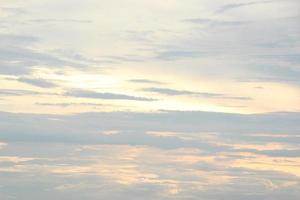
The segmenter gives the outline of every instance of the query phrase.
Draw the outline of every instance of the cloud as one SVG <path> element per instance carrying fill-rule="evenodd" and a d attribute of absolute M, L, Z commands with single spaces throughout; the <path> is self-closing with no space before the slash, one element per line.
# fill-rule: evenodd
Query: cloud
<path fill-rule="evenodd" d="M 201 95 L 209 97 L 223 96 L 223 94 L 213 93 L 205 93 L 195 92 L 184 90 L 178 90 L 166 88 L 145 88 L 141 90 L 148 92 L 153 92 L 168 95 L 197 95 Z"/>
<path fill-rule="evenodd" d="M 169 99 L 173 101 L 184 95 L 193 100 L 198 97 L 220 102 L 227 99 L 252 100 L 236 91 L 225 95 L 222 84 L 217 92 L 194 91 L 187 84 L 184 90 L 166 87 L 170 76 L 166 72 L 175 77 L 177 84 L 189 79 L 213 82 L 221 79 L 234 88 L 252 88 L 257 98 L 247 106 L 247 110 L 258 110 L 261 106 L 267 109 L 291 109 L 288 102 L 296 102 L 298 88 L 293 85 L 299 83 L 299 44 L 299 16 L 299 0 L 275 0 L 274 4 L 262 5 L 266 0 L 215 1 L 203 0 L 143 1 L 138 0 L 122 1 L 115 0 L 109 1 L 99 0 L 77 1 L 71 5 L 69 0 L 46 0 L 41 4 L 34 0 L 24 2 L 4 0 L 0 20 L 0 62 L 1 86 L 9 89 L 0 89 L 1 108 L 17 112 L 24 108 L 23 104 L 30 105 L 26 110 L 33 108 L 32 112 L 67 110 L 78 112 L 91 109 L 85 106 L 97 106 L 102 104 L 84 102 L 107 99 L 107 103 L 113 100 L 128 100 L 150 102 L 157 96 L 170 97 L 161 102 L 148 103 L 154 109 L 162 103 L 167 104 Z M 22 113 L 0 113 L 0 198 L 5 200 L 14 199 L 30 200 L 41 199 L 80 200 L 84 199 L 93 200 L 103 199 L 124 200 L 163 200 L 168 199 L 187 200 L 252 200 L 256 199 L 273 200 L 298 200 L 300 194 L 299 155 L 300 113 L 233 114 L 229 113 L 168 111 L 161 110 L 146 113 L 130 112 L 115 112 L 81 113 L 66 115 L 57 115 Z M 56 85 L 42 75 L 48 71 L 63 79 L 64 85 L 76 88 L 78 78 L 83 81 L 87 78 L 96 84 L 104 84 L 105 90 L 98 91 L 63 88 L 66 93 L 46 98 L 46 89 Z M 5 77 L 41 87 L 38 92 L 30 90 L 12 89 L 13 83 Z M 289 94 L 269 105 L 263 93 L 280 93 L 280 88 L 287 88 Z M 120 94 L 106 85 L 120 80 L 125 80 Z M 97 77 L 103 68 L 108 78 L 108 82 Z M 257 82 L 238 85 L 234 80 L 247 80 Z M 129 91 L 129 86 L 143 88 L 150 91 Z M 265 90 L 254 90 L 255 86 L 262 86 Z M 77 100 L 73 102 L 61 102 L 66 99 Z M 110 105 L 113 111 L 120 106 Z M 143 78 L 130 80 L 134 76 Z M 20 97 L 30 94 L 31 98 Z M 269 80 L 276 83 L 263 83 Z"/>
<path fill-rule="evenodd" d="M 56 54 L 49 52 L 42 51 L 32 47 L 41 41 L 38 37 L 19 35 L 14 35 L 0 34 L 0 74 L 9 75 L 19 75 L 30 74 L 34 69 L 36 67 L 56 68 L 61 67 L 86 68 L 88 65 L 86 60 L 82 60 L 77 58 L 66 58 L 61 54 Z"/>
<path fill-rule="evenodd" d="M 232 141 L 275 142 L 287 142 L 291 144 L 296 144 L 288 141 L 298 141 L 297 137 L 300 130 L 298 123 L 300 117 L 300 113 L 272 113 L 248 115 L 204 112 L 194 112 L 166 111 L 158 113 L 141 113 L 119 112 L 105 113 L 107 112 L 93 113 L 86 113 L 63 116 L 59 115 L 24 114 L 0 113 L 0 141 L 8 141 L 12 142 L 21 141 L 41 141 L 69 143 L 94 143 L 117 144 L 146 145 L 156 146 L 161 148 L 195 147 L 205 145 L 209 150 L 220 149 L 215 145 L 207 145 L 201 140 L 183 140 L 176 136 L 179 132 L 188 133 L 195 133 L 194 137 L 200 136 L 207 133 L 220 133 L 219 137 L 226 141 L 230 137 Z M 154 135 L 146 134 L 151 131 L 160 132 L 175 132 L 175 137 L 165 138 L 160 138 Z M 100 133 L 111 130 L 119 130 L 121 134 L 112 135 L 102 134 Z M 280 138 L 281 133 L 285 133 L 289 138 Z M 259 135 L 262 133 L 270 135 L 263 137 Z"/>
<path fill-rule="evenodd" d="M 35 95 L 48 94 L 46 93 L 42 93 L 30 90 L 25 90 L 9 89 L 0 89 L 0 96 L 20 96 L 31 95 Z"/>
<path fill-rule="evenodd" d="M 58 86 L 52 82 L 42 79 L 30 78 L 22 77 L 17 79 L 20 83 L 21 82 L 35 86 L 43 88 L 52 88 Z"/>
<path fill-rule="evenodd" d="M 264 150 L 260 151 L 255 149 L 251 150 L 247 149 L 244 149 L 244 152 L 252 152 L 257 154 L 266 155 L 272 157 L 293 157 L 298 158 L 300 154 L 300 149 L 290 150 L 286 149 L 276 150 Z M 241 151 L 243 151 L 242 149 Z"/>
<path fill-rule="evenodd" d="M 161 60 L 170 60 L 177 59 L 190 58 L 194 58 L 199 56 L 199 53 L 194 51 L 189 51 L 177 50 L 179 51 L 173 50 L 168 50 L 164 51 L 160 51 L 156 53 L 158 54 L 153 58 Z"/>
<path fill-rule="evenodd" d="M 58 67 L 65 67 L 69 66 L 76 67 L 83 67 L 86 65 L 70 61 L 67 61 L 57 57 L 51 55 L 47 53 L 39 52 L 35 50 L 29 48 L 11 47 L 0 47 L 0 60 L 1 58 L 0 65 L 1 63 L 0 72 L 1 74 L 14 75 L 27 74 L 31 72 L 35 66 Z"/>
<path fill-rule="evenodd" d="M 37 19 L 29 20 L 29 22 L 40 23 L 44 24 L 45 23 L 90 23 L 94 22 L 92 20 L 80 19 L 56 19 L 51 18 L 47 19 Z"/>
<path fill-rule="evenodd" d="M 127 81 L 135 83 L 140 83 L 145 84 L 143 83 L 148 84 L 157 84 L 161 85 L 162 84 L 166 84 L 164 83 L 159 81 L 146 79 L 132 79 Z"/>
<path fill-rule="evenodd" d="M 37 37 L 25 35 L 7 34 L 0 33 L 0 37 L 1 39 L 0 43 L 2 47 L 7 46 L 15 46 L 30 45 L 34 43 L 39 41 L 39 39 Z"/>
<path fill-rule="evenodd" d="M 35 105 L 42 106 L 47 106 L 62 107 L 77 106 L 107 106 L 107 104 L 91 103 L 43 103 L 37 102 L 39 103 L 35 103 Z"/>
<path fill-rule="evenodd" d="M 228 11 L 231 10 L 244 7 L 254 5 L 261 4 L 272 3 L 277 1 L 275 0 L 276 1 L 272 0 L 269 0 L 265 1 L 256 1 L 241 3 L 237 3 L 227 4 L 223 6 L 215 12 L 217 13 L 215 14 L 220 14 Z"/>
<path fill-rule="evenodd" d="M 283 82 L 295 84 L 299 85 L 300 81 L 300 69 L 297 65 L 297 63 L 300 63 L 300 55 L 293 55 L 295 56 L 289 55 L 271 55 L 269 56 L 260 56 L 261 58 L 262 63 L 252 67 L 253 71 L 251 76 L 241 77 L 240 76 L 240 81 L 261 82 Z M 271 63 L 270 60 L 274 60 Z"/>
<path fill-rule="evenodd" d="M 215 19 L 195 18 L 191 18 L 193 19 L 187 19 L 184 21 L 200 25 L 208 25 L 212 27 L 225 27 L 243 25 L 248 23 L 250 22 L 244 21 L 227 21 Z"/>
<path fill-rule="evenodd" d="M 269 18 L 262 20 L 259 17 L 255 18 L 254 14 L 242 19 L 234 18 L 230 20 L 226 20 L 214 17 L 214 18 L 197 17 L 184 20 L 186 23 L 191 24 L 190 36 L 182 40 L 176 46 L 170 47 L 170 50 L 179 49 L 190 49 L 198 55 L 188 60 L 194 60 L 183 64 L 189 66 L 189 71 L 199 74 L 199 76 L 233 79 L 235 80 L 240 79 L 251 80 L 259 82 L 271 82 L 284 82 L 288 84 L 292 84 L 299 85 L 298 77 L 299 71 L 298 62 L 299 64 L 299 55 L 295 53 L 297 48 L 299 48 L 299 37 L 297 37 L 299 30 L 296 28 L 300 18 L 294 17 Z M 172 68 L 178 68 L 175 57 L 172 63 Z"/>
<path fill-rule="evenodd" d="M 9 18 L 19 16 L 23 16 L 29 14 L 29 12 L 21 6 L 16 6 L 6 5 L 8 6 L 3 5 L 3 7 L 1 4 L 0 9 L 0 11 L 6 15 L 3 16 L 7 16 Z M 6 23 L 5 17 L 4 17 L 3 20 L 0 21 Z"/>
<path fill-rule="evenodd" d="M 172 96 L 186 95 L 191 96 L 209 98 L 218 98 L 227 99 L 244 100 L 252 100 L 252 98 L 248 97 L 230 96 L 224 95 L 226 94 L 218 93 L 200 92 L 196 92 L 185 90 L 178 90 L 167 88 L 157 88 L 151 87 L 153 88 L 146 88 L 142 89 L 142 91 L 158 93 L 160 94 Z"/>
<path fill-rule="evenodd" d="M 21 96 L 52 96 L 60 95 L 59 93 L 51 92 L 42 92 L 31 90 L 14 89 L 0 89 L 0 98 L 1 96 L 4 97 Z"/>
<path fill-rule="evenodd" d="M 155 101 L 155 99 L 143 97 L 132 96 L 123 94 L 113 93 L 104 93 L 91 91 L 85 90 L 71 90 L 67 92 L 64 95 L 68 96 L 84 98 L 102 99 L 119 100 L 125 100 L 142 101 Z"/>
<path fill-rule="evenodd" d="M 4 148 L 7 144 L 5 143 L 1 143 L 0 141 L 0 150 Z"/>
<path fill-rule="evenodd" d="M 257 199 L 278 200 L 283 199 L 296 200 L 299 193 L 299 178 L 290 174 L 269 170 L 250 169 L 230 166 L 234 163 L 248 158 L 232 158 L 225 154 L 208 157 L 195 149 L 163 150 L 152 148 L 125 146 L 103 145 L 66 145 L 44 143 L 35 146 L 29 143 L 19 143 L 18 145 L 12 144 L 7 154 L 16 154 L 20 159 L 32 156 L 36 159 L 20 163 L 10 163 L 9 167 L 0 166 L 0 175 L 2 186 L 0 190 L 2 196 L 8 199 L 14 195 L 23 199 L 37 199 L 43 195 L 46 200 L 55 199 L 67 199 L 71 197 L 75 200 L 86 199 L 114 199 L 118 200 L 125 199 L 138 200 L 144 194 L 146 200 L 156 199 L 161 200 L 168 198 L 185 199 L 198 199 L 202 200 L 211 199 L 222 200 Z M 23 193 L 16 193 L 14 188 L 19 188 Z M 8 168 L 19 173 L 8 173 Z M 48 150 L 47 155 L 41 152 Z M 257 163 L 259 164 L 266 162 L 265 160 Z M 251 190 L 255 193 L 244 192 Z M 20 149 L 16 153 L 15 148 Z"/>
<path fill-rule="evenodd" d="M 118 56 L 116 55 L 106 56 L 102 56 L 98 58 L 98 62 L 101 63 L 114 63 L 131 62 L 141 62 L 145 61 L 145 57 L 144 57 L 140 55 L 136 54 L 137 55 L 122 55 Z"/>

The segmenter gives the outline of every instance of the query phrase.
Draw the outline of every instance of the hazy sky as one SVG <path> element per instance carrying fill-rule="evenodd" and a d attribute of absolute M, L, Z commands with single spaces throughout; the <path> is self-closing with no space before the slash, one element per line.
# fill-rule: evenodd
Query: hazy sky
<path fill-rule="evenodd" d="M 191 200 L 298 200 L 300 195 L 300 0 L 109 0 L 0 0 L 0 200 L 47 200 L 97 200 L 102 199 L 123 200 L 146 199 L 153 200 L 168 199 Z"/>

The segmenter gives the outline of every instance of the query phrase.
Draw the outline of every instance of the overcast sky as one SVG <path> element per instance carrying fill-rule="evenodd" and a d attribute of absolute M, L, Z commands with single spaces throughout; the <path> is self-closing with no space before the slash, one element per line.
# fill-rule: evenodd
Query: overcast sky
<path fill-rule="evenodd" d="M 300 0 L 108 0 L 0 0 L 0 200 L 75 199 L 73 200 L 125 199 L 234 200 L 298 200 L 300 196 L 300 67 Z"/>

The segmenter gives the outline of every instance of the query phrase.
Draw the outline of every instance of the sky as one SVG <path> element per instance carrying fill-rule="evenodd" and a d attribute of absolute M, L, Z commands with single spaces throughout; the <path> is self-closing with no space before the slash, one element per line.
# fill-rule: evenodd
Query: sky
<path fill-rule="evenodd" d="M 300 196 L 300 10 L 300 0 L 121 0 L 25 0 L 0 0 L 0 200 L 50 200 L 54 199 L 63 200 L 97 200 L 101 199 L 124 200 L 144 199 L 149 200 L 175 199 L 180 200 L 298 200 Z"/>

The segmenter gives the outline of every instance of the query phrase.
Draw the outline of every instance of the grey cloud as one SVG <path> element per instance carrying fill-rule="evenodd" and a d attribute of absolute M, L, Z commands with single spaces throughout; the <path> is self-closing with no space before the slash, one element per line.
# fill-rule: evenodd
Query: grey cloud
<path fill-rule="evenodd" d="M 38 52 L 34 50 L 28 48 L 10 47 L 0 47 L 0 73 L 5 74 L 11 75 L 26 74 L 31 72 L 35 66 L 44 65 L 48 67 L 64 67 L 68 66 L 77 67 L 84 67 L 84 64 L 77 63 L 70 61 L 63 60 L 59 58 L 46 53 Z"/>
<path fill-rule="evenodd" d="M 195 92 L 184 90 L 178 90 L 166 88 L 144 88 L 143 91 L 152 92 L 168 95 L 201 95 L 209 97 L 223 96 L 223 94 L 213 93 L 205 93 Z"/>
<path fill-rule="evenodd" d="M 65 95 L 68 96 L 84 98 L 102 99 L 119 100 L 126 100 L 143 101 L 155 101 L 155 99 L 143 97 L 132 96 L 123 94 L 113 93 L 104 93 L 91 91 L 85 90 L 71 90 L 67 92 L 66 91 Z"/>
<path fill-rule="evenodd" d="M 35 103 L 35 105 L 43 106 L 47 106 L 62 107 L 77 106 L 107 106 L 106 104 L 92 103 L 41 103 L 37 102 L 39 103 Z"/>
<path fill-rule="evenodd" d="M 160 140 L 148 135 L 142 134 L 150 131 L 177 132 L 199 132 L 200 136 L 202 132 L 219 132 L 225 134 L 221 137 L 225 139 L 230 138 L 240 140 L 248 140 L 249 134 L 267 133 L 274 136 L 284 133 L 294 137 L 299 135 L 300 129 L 298 123 L 300 117 L 300 113 L 273 113 L 249 115 L 203 112 L 184 112 L 167 111 L 159 113 L 136 113 L 118 112 L 108 113 L 104 112 L 100 113 L 85 113 L 67 116 L 55 115 L 22 114 L 0 113 L 0 140 L 5 141 L 46 141 L 91 143 L 104 142 L 113 143 L 148 144 L 163 147 L 177 147 L 190 145 L 195 147 L 201 143 L 187 142 L 183 142 L 175 138 L 170 138 L 170 141 L 164 139 Z M 126 134 L 109 137 L 98 135 L 102 132 L 107 130 L 118 130 Z M 255 137 L 251 141 L 268 141 Z M 268 142 L 273 140 L 270 136 Z M 213 149 L 208 146 L 209 149 Z"/>
<path fill-rule="evenodd" d="M 292 150 L 282 149 L 284 150 L 266 150 L 260 151 L 253 149 L 242 149 L 239 151 L 244 152 L 250 152 L 258 154 L 266 155 L 272 157 L 286 157 L 284 158 L 293 157 L 300 157 L 300 149 Z"/>
<path fill-rule="evenodd" d="M 244 134 L 237 134 L 233 132 L 224 132 L 222 133 L 218 133 L 218 137 L 222 140 L 227 141 L 230 137 L 230 141 L 235 143 L 239 143 L 245 141 L 249 142 L 250 143 L 262 144 L 267 143 L 281 143 L 293 145 L 296 145 L 300 143 L 300 135 L 294 134 L 285 134 L 284 136 L 275 134 L 265 134 L 261 135 L 261 132 L 252 133 Z"/>
<path fill-rule="evenodd" d="M 52 53 L 39 51 L 31 47 L 40 40 L 39 39 L 31 36 L 15 35 L 0 34 L 0 74 L 11 75 L 19 75 L 30 74 L 33 69 L 37 66 L 48 67 L 68 67 L 83 68 L 88 66 L 86 61 L 77 59 L 72 59 L 64 58 L 63 55 L 56 55 Z"/>
<path fill-rule="evenodd" d="M 220 14 L 230 10 L 239 8 L 248 6 L 260 4 L 263 4 L 275 2 L 277 1 L 271 0 L 268 1 L 256 1 L 241 3 L 237 3 L 227 4 L 223 6 L 215 12 L 217 13 L 215 14 Z"/>
<path fill-rule="evenodd" d="M 5 153 L 9 155 L 22 155 L 24 151 L 31 156 L 39 154 L 40 151 L 47 151 L 47 154 L 42 154 L 44 159 L 36 160 L 10 166 L 13 169 L 21 166 L 28 171 L 14 173 L 0 172 L 0 178 L 2 185 L 0 189 L 1 194 L 5 199 L 9 199 L 13 196 L 17 198 L 30 199 L 38 199 L 42 195 L 46 200 L 55 199 L 59 199 L 66 200 L 71 198 L 75 200 L 88 199 L 92 200 L 101 199 L 117 199 L 115 200 L 128 199 L 137 200 L 144 195 L 146 200 L 151 200 L 155 199 L 160 200 L 172 198 L 179 199 L 195 199 L 204 200 L 213 199 L 217 200 L 246 199 L 252 200 L 256 199 L 277 200 L 285 199 L 292 200 L 296 200 L 299 193 L 299 178 L 288 174 L 267 170 L 253 170 L 244 168 L 230 167 L 225 164 L 209 163 L 202 161 L 192 165 L 185 163 L 175 163 L 172 158 L 180 158 L 181 154 L 177 152 L 168 151 L 167 155 L 163 161 L 159 159 L 162 154 L 166 154 L 166 151 L 159 151 L 158 154 L 136 154 L 133 160 L 118 157 L 123 149 L 119 149 L 112 146 L 107 147 L 91 146 L 95 149 L 91 151 L 87 150 L 75 151 L 83 147 L 78 145 L 64 145 L 44 143 L 37 146 L 27 143 L 20 143 L 18 144 L 12 144 L 11 150 Z M 99 173 L 97 168 L 87 172 L 70 174 L 49 172 L 50 168 L 70 166 L 76 169 L 81 167 L 89 169 L 96 164 L 101 172 L 101 166 L 110 165 L 113 169 L 106 169 L 101 173 Z M 110 175 L 116 174 L 116 170 L 120 170 L 120 176 L 125 175 L 130 178 L 136 178 L 137 182 L 129 184 L 122 184 L 115 181 Z M 223 178 L 228 177 L 230 181 L 223 183 L 211 183 L 210 176 Z M 178 189 L 178 192 L 174 194 L 166 193 L 173 188 Z M 290 186 L 285 186 L 285 183 L 295 183 Z M 50 162 L 48 158 L 56 158 Z M 119 151 L 119 154 L 114 154 L 115 151 Z M 18 148 L 17 153 L 13 148 Z M 203 154 L 196 154 L 197 157 Z M 151 177 L 146 176 L 150 173 Z M 17 193 L 14 191 L 18 189 Z M 148 149 L 146 151 L 152 151 Z"/>
<path fill-rule="evenodd" d="M 0 50 L 1 55 L 0 58 L 7 61 L 14 62 L 22 62 L 36 64 L 36 65 L 41 64 L 39 65 L 55 66 L 59 67 L 60 66 L 66 66 L 83 67 L 84 65 L 70 61 L 63 60 L 61 59 L 46 53 L 39 52 L 29 48 L 8 47 L 2 47 Z"/>
<path fill-rule="evenodd" d="M 215 19 L 211 19 L 197 18 L 191 18 L 193 19 L 188 19 L 184 20 L 184 21 L 196 24 L 203 25 L 208 25 L 212 27 L 226 27 L 242 25 L 249 23 L 250 22 L 244 21 L 227 21 Z"/>
<path fill-rule="evenodd" d="M 34 65 L 32 62 L 24 62 L 20 61 L 14 62 L 5 61 L 1 60 L 0 63 L 0 74 L 9 75 L 19 75 L 30 74 L 30 73 L 32 69 L 31 67 Z"/>
<path fill-rule="evenodd" d="M 269 55 L 261 56 L 266 58 L 270 57 L 272 58 L 281 61 L 279 60 L 283 61 L 282 60 L 292 64 L 299 64 L 300 62 L 300 54 L 296 54 L 290 53 L 291 54 L 275 55 L 271 55 L 267 56 Z"/>
<path fill-rule="evenodd" d="M 227 99 L 244 100 L 253 100 L 249 97 L 230 96 L 220 93 L 216 93 L 200 92 L 196 92 L 185 90 L 178 90 L 166 88 L 156 88 L 152 87 L 154 88 L 145 88 L 141 90 L 148 92 L 152 92 L 167 95 L 172 96 L 183 95 L 187 95 L 199 97 L 210 98 L 218 98 Z"/>
<path fill-rule="evenodd" d="M 227 199 L 258 199 L 279 200 L 283 199 L 296 200 L 299 193 L 299 178 L 293 174 L 278 172 L 272 169 L 256 170 L 240 167 L 231 167 L 231 163 L 248 159 L 256 155 L 267 155 L 281 163 L 279 156 L 283 156 L 289 166 L 289 160 L 296 157 L 300 150 L 285 150 L 259 151 L 252 149 L 233 150 L 231 144 L 240 144 L 240 141 L 252 143 L 248 139 L 240 136 L 249 136 L 262 133 L 275 137 L 281 137 L 282 132 L 291 137 L 298 137 L 300 129 L 298 123 L 300 119 L 300 113 L 271 113 L 247 115 L 223 113 L 163 111 L 158 113 L 141 113 L 119 112 L 85 113 L 69 115 L 55 115 L 8 113 L 0 112 L 0 141 L 8 143 L 6 147 L 0 151 L 0 156 L 33 157 L 34 160 L 20 162 L 15 164 L 11 162 L 0 162 L 0 170 L 5 168 L 22 170 L 16 173 L 1 171 L 0 176 L 1 184 L 0 191 L 4 198 L 14 195 L 27 199 L 34 199 L 41 195 L 47 198 L 71 199 L 98 199 L 102 197 L 106 199 L 140 199 L 140 195 L 146 195 L 146 199 L 166 199 L 167 195 L 179 199 L 199 199 L 203 200 L 214 199 L 218 200 Z M 120 184 L 112 177 L 116 172 L 124 174 L 126 179 L 131 178 L 136 182 L 129 184 Z M 151 135 L 148 131 L 175 131 L 173 135 L 165 137 Z M 215 179 L 209 180 L 209 176 L 225 178 L 225 182 L 215 183 Z M 196 157 L 195 162 L 179 161 L 186 156 Z M 214 162 L 202 160 L 196 162 L 197 158 L 204 158 L 207 156 L 212 157 Z M 177 194 L 164 193 L 174 187 L 179 189 Z M 251 140 L 264 145 L 268 141 L 262 141 L 258 138 Z M 240 152 L 252 152 L 251 156 L 236 154 Z M 118 130 L 112 134 L 105 133 L 111 130 Z M 197 136 L 191 139 L 180 138 L 191 136 Z M 127 147 L 131 150 L 127 159 Z M 211 136 L 217 136 L 214 140 L 210 140 Z M 41 189 L 38 193 L 34 192 L 37 188 Z M 21 193 L 15 193 L 16 187 Z M 249 189 L 256 193 L 248 193 Z M 299 147 L 298 143 L 291 144 Z M 64 171 L 65 166 L 68 170 Z"/>
<path fill-rule="evenodd" d="M 95 58 L 91 58 L 86 56 L 86 55 L 81 54 L 81 53 L 70 50 L 62 49 L 55 49 L 50 52 L 57 56 L 59 57 L 59 56 L 69 60 L 75 60 L 80 61 L 84 63 L 89 63 L 93 64 L 95 63 L 99 64 L 103 63 L 99 60 Z"/>
<path fill-rule="evenodd" d="M 35 95 L 58 95 L 55 93 L 39 92 L 31 90 L 11 89 L 0 89 L 0 96 L 23 96 L 30 95 L 28 96 Z"/>
<path fill-rule="evenodd" d="M 104 56 L 98 57 L 98 62 L 101 63 L 101 62 L 104 63 L 114 63 L 131 62 L 140 62 L 145 61 L 145 57 L 144 57 L 140 55 L 134 55 L 130 54 L 132 55 L 128 55 L 112 56 Z"/>
<path fill-rule="evenodd" d="M 194 51 L 189 51 L 177 50 L 179 51 L 173 50 L 168 50 L 164 51 L 160 51 L 156 53 L 158 55 L 154 57 L 155 59 L 164 60 L 171 60 L 176 59 L 191 58 L 198 57 L 199 55 L 199 53 Z"/>
<path fill-rule="evenodd" d="M 55 19 L 52 18 L 48 19 L 35 19 L 29 20 L 29 22 L 42 23 L 90 23 L 94 22 L 92 20 L 80 19 Z"/>
<path fill-rule="evenodd" d="M 125 32 L 125 39 L 127 39 L 138 42 L 152 43 L 155 42 L 155 35 L 154 37 L 155 32 L 153 31 L 142 31 L 130 30 Z"/>
<path fill-rule="evenodd" d="M 274 63 L 257 64 L 257 65 L 252 67 L 254 70 L 250 76 L 244 77 L 240 77 L 240 81 L 248 81 L 252 82 L 255 81 L 272 82 L 284 82 L 298 84 L 300 83 L 300 68 L 295 64 L 300 62 L 300 60 L 296 60 L 299 58 L 295 57 L 294 56 L 294 61 L 295 63 L 290 65 L 285 64 L 281 64 L 278 62 L 282 62 L 283 58 L 282 57 L 280 61 L 280 55 L 278 59 L 274 58 Z M 277 65 L 276 61 L 276 59 L 278 63 Z"/>
<path fill-rule="evenodd" d="M 192 49 L 196 54 L 195 64 L 190 64 L 190 70 L 206 76 L 219 76 L 223 78 L 251 80 L 256 81 L 264 81 L 285 82 L 289 84 L 294 84 L 299 85 L 299 56 L 296 52 L 299 47 L 299 31 L 297 24 L 299 24 L 299 17 L 285 17 L 278 19 L 268 19 L 264 20 L 243 22 L 246 26 L 234 26 L 235 23 L 237 25 L 241 23 L 226 22 L 222 26 L 223 20 L 200 18 L 185 20 L 185 22 L 194 24 L 191 32 L 191 36 L 182 41 L 180 45 L 174 46 L 166 49 L 170 49 L 171 52 L 175 49 Z M 213 24 L 217 25 L 216 27 L 221 27 L 222 30 L 216 30 Z M 228 28 L 222 28 L 223 27 L 229 25 Z M 197 25 L 205 25 L 201 27 Z M 202 64 L 201 58 L 204 62 Z"/>
<path fill-rule="evenodd" d="M 175 137 L 158 137 L 146 134 L 145 132 L 135 131 L 120 131 L 119 133 L 110 135 L 101 134 L 101 131 L 93 131 L 95 132 L 88 131 L 85 133 L 81 132 L 77 132 L 56 134 L 54 129 L 54 134 L 44 133 L 40 134 L 27 132 L 22 134 L 18 136 L 13 133 L 10 136 L 6 134 L 0 137 L 3 141 L 26 142 L 40 142 L 55 143 L 76 144 L 89 145 L 93 144 L 110 145 L 121 145 L 140 146 L 155 147 L 153 148 L 166 149 L 189 148 L 197 148 L 201 149 L 204 153 L 227 152 L 231 151 L 230 147 L 223 145 L 210 144 L 204 141 L 183 140 L 179 138 Z"/>
<path fill-rule="evenodd" d="M 138 83 L 153 84 L 157 84 L 161 85 L 162 84 L 166 84 L 164 83 L 159 81 L 146 79 L 133 79 L 129 80 L 129 82 Z"/>
<path fill-rule="evenodd" d="M 28 14 L 28 12 L 22 8 L 20 7 L 15 7 L 1 6 L 0 9 L 1 11 L 9 14 L 10 15 L 14 15 L 19 14 L 17 15 L 24 14 Z"/>
<path fill-rule="evenodd" d="M 0 89 L 0 96 L 16 96 L 31 95 L 37 95 L 41 93 L 29 90 L 24 90 L 8 89 Z"/>
<path fill-rule="evenodd" d="M 45 88 L 52 88 L 58 86 L 54 83 L 43 79 L 30 78 L 23 77 L 16 79 L 20 82 L 26 83 L 34 86 Z"/>
<path fill-rule="evenodd" d="M 31 44 L 39 41 L 39 39 L 35 37 L 31 36 L 22 35 L 6 34 L 1 34 L 0 32 L 0 38 L 1 38 L 0 42 L 1 46 L 9 46 L 7 45 L 14 46 L 31 45 Z"/>

